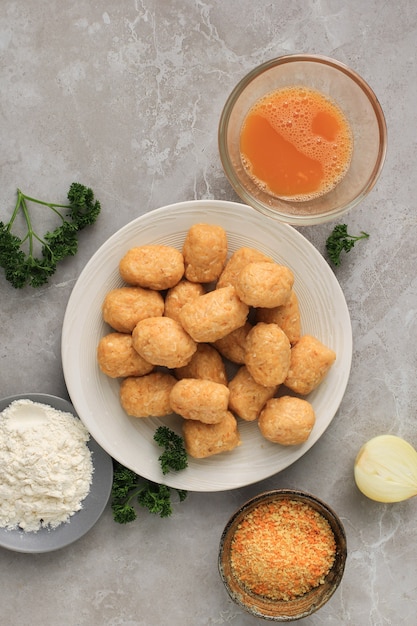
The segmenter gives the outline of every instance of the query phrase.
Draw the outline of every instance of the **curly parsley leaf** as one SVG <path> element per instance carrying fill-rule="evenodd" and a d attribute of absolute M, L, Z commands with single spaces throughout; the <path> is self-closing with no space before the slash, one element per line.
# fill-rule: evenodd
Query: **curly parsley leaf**
<path fill-rule="evenodd" d="M 142 478 L 133 471 L 114 460 L 113 463 L 113 479 L 111 495 L 111 506 L 114 521 L 121 524 L 125 524 L 134 521 L 137 517 L 137 510 L 135 504 L 145 508 L 151 513 L 163 518 L 171 516 L 173 511 L 172 502 L 172 495 L 176 494 L 180 502 L 184 501 L 188 494 L 186 490 L 177 489 Z"/>
<path fill-rule="evenodd" d="M 47 283 L 50 277 L 55 273 L 58 262 L 69 256 L 73 256 L 77 253 L 78 245 L 77 233 L 85 227 L 95 222 L 101 210 L 100 202 L 94 199 L 93 190 L 79 183 L 73 182 L 68 193 L 69 204 L 65 205 L 47 202 L 28 196 L 18 189 L 16 205 L 8 223 L 0 222 L 0 266 L 4 269 L 6 279 L 16 288 L 21 288 L 27 285 L 38 287 Z M 59 218 L 60 224 L 56 229 L 41 236 L 35 230 L 29 208 L 30 203 L 41 205 L 53 211 Z M 19 212 L 23 213 L 27 229 L 25 235 L 21 238 L 12 233 L 12 227 Z M 35 242 L 41 243 L 41 256 L 35 256 Z M 26 253 L 22 247 L 25 243 L 28 249 Z M 67 213 L 63 215 L 65 208 Z"/>
<path fill-rule="evenodd" d="M 346 224 L 340 224 L 335 226 L 331 234 L 326 241 L 326 249 L 330 260 L 335 266 L 339 266 L 341 262 L 341 254 L 343 251 L 348 252 L 353 248 L 356 242 L 362 239 L 369 238 L 369 234 L 363 231 L 361 231 L 360 235 L 355 236 L 348 233 L 347 226 Z"/>

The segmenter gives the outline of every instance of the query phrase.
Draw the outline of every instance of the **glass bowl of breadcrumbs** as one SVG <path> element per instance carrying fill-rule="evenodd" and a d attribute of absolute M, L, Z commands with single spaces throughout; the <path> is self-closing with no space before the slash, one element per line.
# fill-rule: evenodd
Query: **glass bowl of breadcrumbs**
<path fill-rule="evenodd" d="M 252 615 L 272 621 L 290 622 L 311 615 L 327 602 L 340 584 L 344 571 L 347 553 L 345 530 L 339 518 L 329 506 L 311 494 L 296 490 L 280 489 L 259 494 L 247 502 L 234 513 L 226 525 L 221 537 L 218 562 L 220 575 L 231 599 Z"/>

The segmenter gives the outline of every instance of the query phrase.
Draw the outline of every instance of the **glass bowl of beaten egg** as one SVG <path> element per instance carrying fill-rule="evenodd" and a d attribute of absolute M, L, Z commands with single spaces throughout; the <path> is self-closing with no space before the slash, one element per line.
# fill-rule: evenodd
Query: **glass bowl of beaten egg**
<path fill-rule="evenodd" d="M 387 134 L 385 117 L 377 97 L 369 86 L 357 73 L 338 61 L 320 55 L 288 55 L 271 60 L 255 68 L 240 81 L 230 94 L 222 111 L 218 132 L 220 158 L 226 175 L 235 191 L 244 202 L 265 215 L 293 225 L 312 225 L 336 219 L 362 201 L 374 186 L 382 170 L 386 154 Z"/>
<path fill-rule="evenodd" d="M 326 503 L 306 492 L 290 489 L 277 489 L 259 494 L 244 504 L 231 516 L 221 536 L 218 563 L 220 576 L 231 599 L 239 606 L 256 617 L 279 622 L 288 622 L 307 617 L 322 607 L 332 596 L 342 580 L 347 556 L 346 537 L 343 526 L 338 516 Z"/>

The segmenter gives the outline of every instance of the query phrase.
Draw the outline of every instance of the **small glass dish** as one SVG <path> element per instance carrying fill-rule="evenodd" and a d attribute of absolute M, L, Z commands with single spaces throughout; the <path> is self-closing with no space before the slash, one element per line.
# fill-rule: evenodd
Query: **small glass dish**
<path fill-rule="evenodd" d="M 374 186 L 383 168 L 387 145 L 387 132 L 385 118 L 378 99 L 370 87 L 357 73 L 338 61 L 320 55 L 289 55 L 273 59 L 255 68 L 244 77 L 232 91 L 224 106 L 219 123 L 218 138 L 220 157 L 225 173 L 238 196 L 247 204 L 265 215 L 293 225 L 313 225 L 336 219 L 362 201 Z M 353 138 L 353 149 L 350 164 L 346 174 L 330 191 L 313 199 L 301 201 L 280 198 L 267 192 L 256 184 L 243 165 L 240 146 L 241 130 L 247 114 L 254 104 L 266 95 L 283 88 L 301 86 L 318 92 L 335 103 L 342 111 L 350 126 Z"/>
<path fill-rule="evenodd" d="M 346 537 L 342 523 L 334 511 L 326 504 L 311 494 L 291 489 L 278 489 L 259 494 L 240 507 L 228 521 L 221 536 L 218 563 L 220 576 L 231 599 L 248 612 L 256 617 L 278 622 L 288 622 L 307 617 L 322 607 L 332 596 L 342 580 L 347 554 Z M 307 534 L 312 529 L 318 516 L 322 528 L 320 532 L 325 533 L 332 542 L 332 553 L 334 560 L 330 563 L 328 572 L 323 574 L 317 586 L 309 586 L 306 591 L 288 599 L 279 599 L 285 596 L 282 585 L 287 583 L 285 578 L 289 570 L 297 572 L 306 554 L 305 549 L 294 557 L 293 552 L 293 545 L 303 545 L 303 533 Z M 284 563 L 285 559 L 282 553 L 282 547 L 285 543 L 283 534 L 281 542 L 268 545 L 268 554 L 264 565 L 258 551 L 261 545 L 258 534 L 253 535 L 251 527 L 246 537 L 250 537 L 256 552 L 248 552 L 243 560 L 241 530 L 247 520 L 257 530 L 259 526 L 255 512 L 262 516 L 262 523 L 270 514 L 276 525 L 276 515 L 286 514 L 285 507 L 294 507 L 294 515 L 304 515 L 305 510 L 313 520 L 310 527 L 300 516 L 300 522 L 294 525 L 299 529 L 297 538 L 288 537 L 291 566 Z M 323 547 L 323 540 L 320 546 L 317 534 L 313 533 L 317 547 L 317 564 L 314 560 L 311 571 L 319 571 L 320 566 L 325 573 L 326 568 L 321 561 L 320 552 Z M 267 584 L 274 592 L 260 594 L 255 586 L 247 582 L 259 577 L 259 571 L 267 572 L 265 580 L 261 579 L 256 581 L 263 589 Z M 284 518 L 272 535 L 275 539 L 281 533 L 292 533 L 294 526 L 287 526 Z M 279 562 L 283 573 L 281 582 L 275 577 L 271 583 L 271 572 L 279 571 L 279 567 L 275 570 L 274 562 Z M 242 572 L 236 564 L 236 556 L 244 563 Z M 249 555 L 254 554 L 254 562 Z M 297 578 L 302 579 L 304 573 Z M 260 564 L 267 566 L 260 568 Z"/>

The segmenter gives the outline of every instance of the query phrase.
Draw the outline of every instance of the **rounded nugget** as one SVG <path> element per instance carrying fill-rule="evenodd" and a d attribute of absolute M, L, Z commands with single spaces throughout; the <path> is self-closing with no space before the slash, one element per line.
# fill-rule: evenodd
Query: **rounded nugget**
<path fill-rule="evenodd" d="M 171 318 L 161 317 L 152 317 L 140 321 L 135 327 L 132 333 L 133 348 L 147 361 L 155 365 L 164 366 L 170 368 L 182 367 L 188 363 L 195 352 L 197 347 L 192 338 L 187 334 L 179 323 Z"/>
<path fill-rule="evenodd" d="M 314 410 L 311 404 L 305 400 L 299 398 L 288 396 L 279 397 L 268 400 L 259 417 L 258 424 L 260 430 L 263 436 L 268 440 L 272 442 L 287 446 L 292 445 L 298 445 L 306 441 L 309 437 L 315 423 L 315 415 Z"/>
<path fill-rule="evenodd" d="M 177 284 L 184 274 L 184 262 L 182 253 L 174 247 L 161 245 L 145 245 L 132 248 L 124 255 L 119 264 L 119 271 L 122 278 L 126 283 L 156 290 L 162 290 L 170 288 Z"/>
<path fill-rule="evenodd" d="M 115 332 L 105 335 L 99 342 L 97 349 L 97 359 L 99 367 L 103 373 L 112 378 L 122 378 L 130 376 L 140 376 L 150 373 L 154 368 L 154 366 L 141 357 L 133 347 L 131 335 Z"/>
<path fill-rule="evenodd" d="M 202 285 L 198 283 L 193 283 L 185 279 L 184 279 L 167 291 L 165 299 L 164 315 L 173 319 L 179 322 L 179 314 L 182 307 L 187 303 L 204 294 L 204 289 Z"/>
<path fill-rule="evenodd" d="M 241 300 L 250 306 L 257 307 L 265 307 L 270 308 L 282 305 L 289 299 L 294 281 L 294 277 L 292 271 L 287 267 L 274 262 L 262 262 L 248 263 L 241 271 L 237 277 L 235 286 L 237 294 Z"/>
<path fill-rule="evenodd" d="M 171 408 L 177 413 L 187 420 L 196 420 L 208 424 L 213 424 L 222 421 L 228 408 L 229 394 L 229 389 L 224 385 L 209 380 L 201 379 L 192 379 L 188 378 L 178 381 L 171 391 L 170 398 Z"/>
<path fill-rule="evenodd" d="M 267 400 L 273 397 L 277 389 L 277 386 L 266 387 L 257 383 L 253 378 L 245 366 L 241 366 L 233 379 L 229 383 L 229 389 L 230 393 L 229 402 L 229 409 L 245 421 L 253 421 L 257 419 Z"/>
<path fill-rule="evenodd" d="M 216 288 L 221 288 L 227 286 L 235 286 L 237 277 L 244 266 L 251 262 L 264 261 L 272 261 L 274 260 L 256 249 L 249 247 L 241 247 L 234 252 L 226 264 L 218 280 Z"/>
<path fill-rule="evenodd" d="M 228 334 L 237 328 L 245 324 L 249 311 L 249 307 L 239 299 L 233 287 L 229 286 L 206 293 L 193 301 L 188 303 L 183 306 L 180 312 L 180 320 L 182 325 L 189 335 L 197 342 L 203 342 L 212 343 Z"/>
<path fill-rule="evenodd" d="M 224 452 L 232 450 L 239 446 L 241 442 L 236 418 L 228 411 L 221 422 L 214 424 L 207 424 L 197 421 L 188 420 L 184 421 L 182 430 L 186 449 L 188 454 L 194 458 L 206 458 Z"/>
<path fill-rule="evenodd" d="M 286 377 L 289 369 L 291 354 L 291 347 L 288 338 L 279 326 L 275 324 L 266 324 L 261 322 L 255 325 L 248 334 L 246 341 L 245 363 L 250 373 L 257 383 L 268 387 L 282 384 Z"/>
<path fill-rule="evenodd" d="M 303 335 L 291 350 L 291 356 L 289 369 L 286 377 L 284 381 L 285 386 L 293 391 L 302 395 L 307 395 L 312 391 L 321 383 L 328 373 L 336 358 L 336 353 L 322 343 L 316 338 L 310 335 Z"/>
<path fill-rule="evenodd" d="M 162 295 L 156 291 L 139 287 L 120 287 L 112 290 L 106 294 L 102 307 L 102 312 L 104 321 L 117 331 L 125 333 L 131 333 L 138 321 L 147 317 L 159 316 L 163 314 L 164 308 L 164 301 Z"/>
<path fill-rule="evenodd" d="M 196 351 L 187 365 L 181 368 L 176 368 L 175 373 L 178 379 L 187 378 L 206 379 L 220 384 L 227 385 L 227 378 L 225 365 L 218 351 L 213 347 L 205 343 L 199 343 Z"/>
<path fill-rule="evenodd" d="M 246 338 L 249 332 L 252 328 L 251 322 L 247 322 L 243 325 L 222 338 L 214 342 L 214 345 L 221 355 L 233 363 L 244 364 L 245 360 L 245 352 Z"/>
<path fill-rule="evenodd" d="M 209 283 L 217 280 L 221 273 L 225 264 L 227 255 L 227 237 L 226 232 L 221 226 L 201 223 L 203 224 L 195 224 L 189 229 L 184 242 L 182 251 L 185 265 L 185 276 L 190 281 L 198 283 Z"/>
<path fill-rule="evenodd" d="M 171 374 L 163 372 L 154 372 L 141 377 L 128 377 L 121 382 L 120 389 L 120 401 L 123 408 L 128 415 L 139 418 L 154 417 L 161 417 L 172 413 L 169 397 L 171 390 L 177 381 Z"/>
<path fill-rule="evenodd" d="M 301 335 L 301 325 L 300 312 L 296 293 L 292 289 L 290 297 L 286 303 L 278 307 L 270 308 L 258 308 L 256 311 L 256 321 L 267 323 L 276 323 L 284 331 L 293 346 L 299 339 Z"/>

